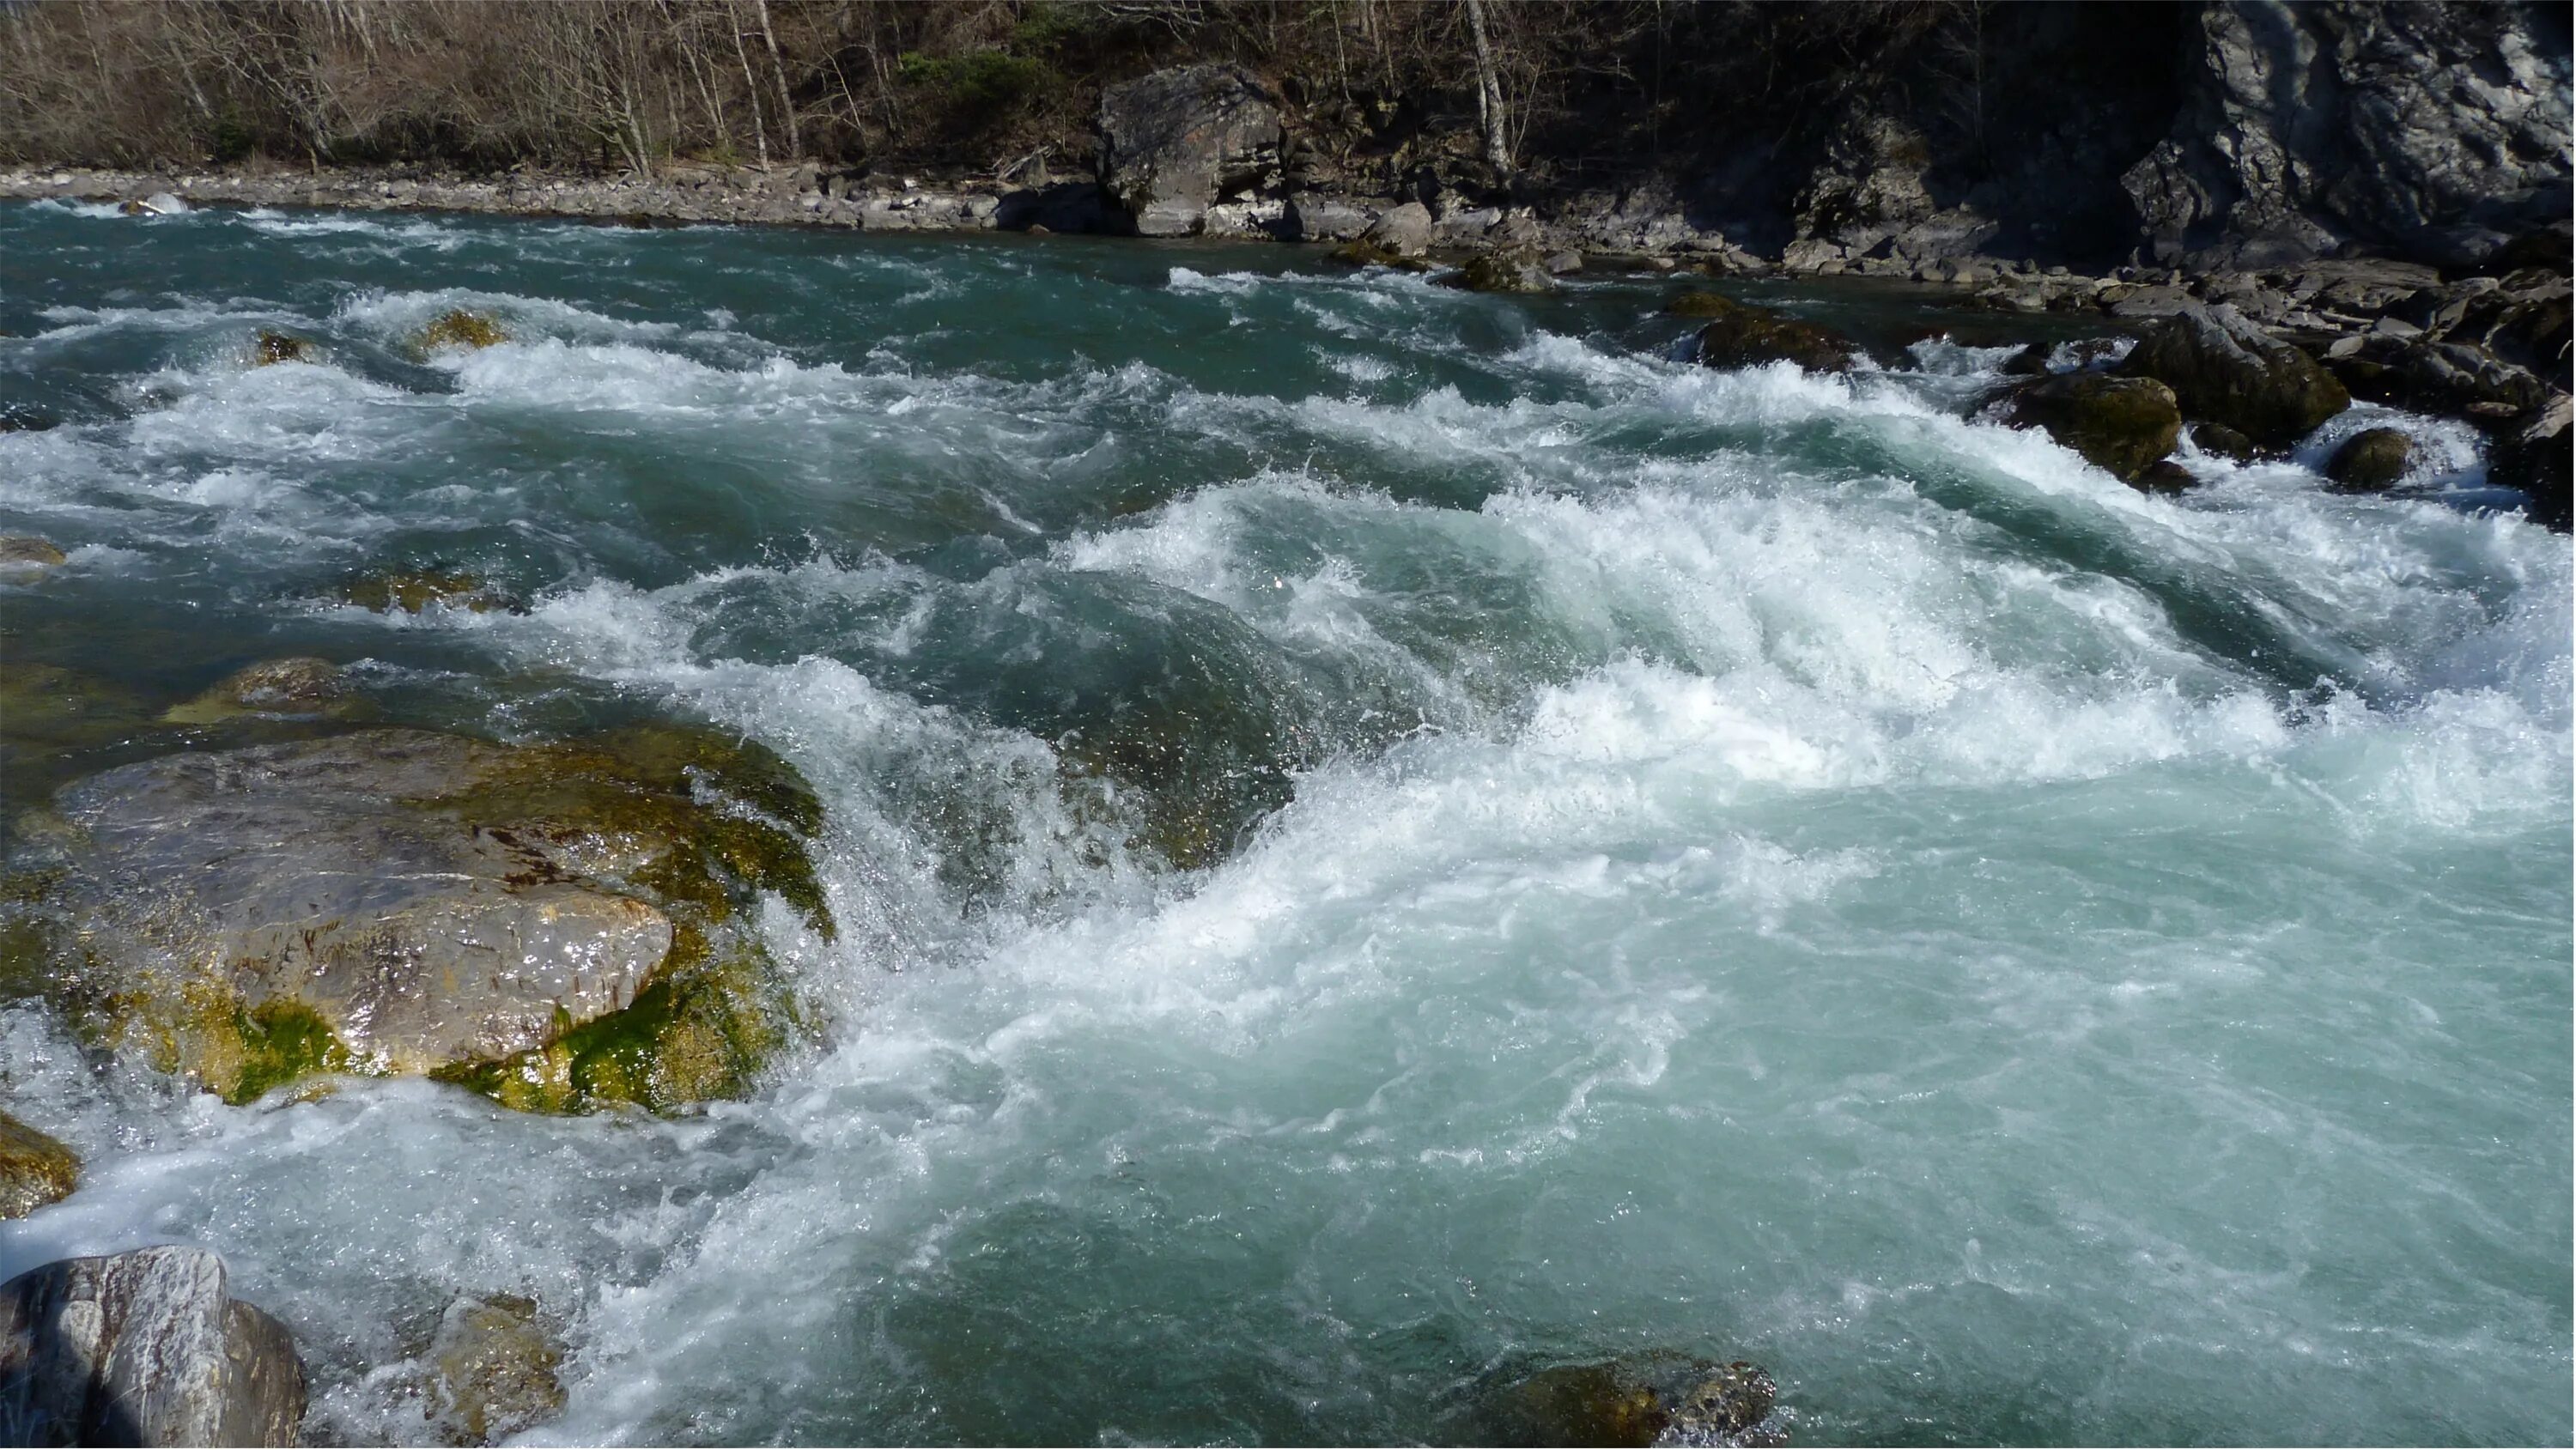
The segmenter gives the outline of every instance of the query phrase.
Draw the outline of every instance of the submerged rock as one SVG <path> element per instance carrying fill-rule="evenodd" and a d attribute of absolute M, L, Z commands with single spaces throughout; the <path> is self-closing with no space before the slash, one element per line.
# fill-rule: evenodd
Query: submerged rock
<path fill-rule="evenodd" d="M 1541 255 L 1533 248 L 1491 250 L 1468 261 L 1459 273 L 1446 280 L 1448 284 L 1468 291 L 1501 293 L 1542 293 L 1556 290 L 1552 275 Z"/>
<path fill-rule="evenodd" d="M 212 724 L 246 714 L 317 716 L 345 715 L 358 701 L 338 666 L 319 658 L 299 657 L 257 663 L 233 674 L 191 700 L 162 713 L 163 723 L 190 725 Z"/>
<path fill-rule="evenodd" d="M 312 351 L 311 344 L 304 339 L 290 335 L 264 329 L 257 334 L 255 342 L 254 366 L 266 366 L 282 363 L 310 361 Z"/>
<path fill-rule="evenodd" d="M 438 568 L 409 571 L 395 571 L 366 575 L 342 585 L 338 596 L 346 602 L 379 613 L 398 611 L 417 614 L 435 604 L 480 613 L 498 609 L 516 609 L 515 602 L 492 589 L 475 574 Z"/>
<path fill-rule="evenodd" d="M 2287 447 L 2350 405 L 2350 394 L 2329 370 L 2296 346 L 2274 339 L 2232 306 L 2191 303 L 2151 326 L 2115 371 L 2124 376 L 2154 379 L 2170 387 L 2185 414 L 2234 428 L 2262 447 Z"/>
<path fill-rule="evenodd" d="M 1785 359 L 1808 371 L 1846 371 L 1862 352 L 1857 343 L 1827 328 L 1769 309 L 1703 293 L 1712 301 L 1695 305 L 1706 310 L 1695 313 L 1712 319 L 1700 332 L 1696 357 L 1701 365 L 1728 369 L 1757 366 Z"/>
<path fill-rule="evenodd" d="M 415 730 L 371 730 L 324 740 L 162 758 L 103 772 L 64 791 L 56 804 L 73 837 L 66 873 L 47 895 L 75 932 L 78 950 L 56 987 L 87 1035 L 238 1102 L 315 1073 L 432 1074 L 468 1085 L 514 1107 L 558 1111 L 621 1100 L 663 1110 L 739 1091 L 797 1028 L 797 1010 L 756 943 L 729 919 L 760 892 L 782 895 L 821 932 L 832 928 L 803 842 L 820 826 L 819 805 L 783 761 L 699 731 L 659 728 L 563 745 L 510 747 Z"/>
<path fill-rule="evenodd" d="M 2127 483 L 2137 481 L 2153 464 L 2170 454 L 2181 433 L 2181 416 L 2173 390 L 2152 379 L 2121 377 L 2095 373 L 2071 373 L 2052 376 L 2025 389 L 2014 398 L 2009 420 L 2013 427 L 2040 427 L 2058 442 Z"/>
<path fill-rule="evenodd" d="M 68 557 L 59 547 L 40 537 L 16 535 L 0 535 L 0 570 L 27 570 L 48 568 L 64 564 Z"/>
<path fill-rule="evenodd" d="M 2345 489 L 2368 491 L 2385 490 L 2402 480 L 2412 460 L 2413 440 L 2400 429 L 2381 427 L 2362 430 L 2339 445 L 2326 464 L 2326 476 Z"/>
<path fill-rule="evenodd" d="M 1640 1360 L 1550 1367 L 1508 1379 L 1484 1399 L 1476 1432 L 1490 1443 L 1519 1446 L 1767 1446 L 1785 1443 L 1779 1427 L 1770 1421 L 1777 1389 L 1768 1373 L 1747 1362 L 1723 1364 L 1674 1356 L 1653 1356 Z"/>
<path fill-rule="evenodd" d="M 2136 477 L 2127 481 L 2131 487 L 2150 494 L 2176 494 L 2198 487 L 2200 480 L 2187 469 L 2170 459 L 2153 462 Z"/>
<path fill-rule="evenodd" d="M 567 1397 L 558 1375 L 565 1348 L 559 1331 L 533 1300 L 514 1295 L 498 1294 L 457 1300 L 445 1312 L 427 1356 L 429 1374 L 424 1393 L 426 1414 L 448 1444 L 489 1445 L 560 1414 Z"/>
<path fill-rule="evenodd" d="M 417 344 L 421 352 L 431 352 L 450 347 L 484 348 L 508 341 L 509 334 L 489 316 L 458 309 L 449 311 L 431 322 L 418 337 Z"/>
<path fill-rule="evenodd" d="M 80 1164 L 76 1155 L 63 1143 L 0 1110 L 0 1219 L 18 1218 L 69 1195 L 77 1185 Z"/>
<path fill-rule="evenodd" d="M 305 1374 L 289 1332 L 271 1316 L 226 1294 L 226 1270 L 217 1255 L 191 1246 L 159 1246 L 111 1256 L 57 1261 L 0 1285 L 0 1418 L 11 1443 L 24 1445 L 283 1446 L 296 1444 L 306 1402 Z"/>
<path fill-rule="evenodd" d="M 1352 241 L 1333 248 L 1328 257 L 1335 262 L 1355 267 L 1384 266 L 1404 271 L 1423 272 L 1431 270 L 1432 264 L 1422 257 L 1405 255 L 1377 243 L 1368 241 Z"/>

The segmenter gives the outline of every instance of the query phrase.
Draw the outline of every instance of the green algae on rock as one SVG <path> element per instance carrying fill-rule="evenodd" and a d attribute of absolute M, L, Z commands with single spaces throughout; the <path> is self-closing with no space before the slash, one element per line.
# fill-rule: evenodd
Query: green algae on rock
<path fill-rule="evenodd" d="M 68 1146 L 0 1109 L 0 1220 L 22 1217 L 40 1207 L 69 1196 L 77 1185 L 80 1165 L 77 1157 Z"/>
<path fill-rule="evenodd" d="M 1783 1443 L 1779 1428 L 1770 1421 L 1777 1389 L 1768 1373 L 1742 1360 L 1727 1365 L 1667 1353 L 1609 1362 L 1554 1366 L 1502 1376 L 1476 1407 L 1475 1435 L 1485 1443 L 1520 1446 L 1763 1446 Z"/>
<path fill-rule="evenodd" d="M 804 842 L 821 826 L 820 804 L 783 760 L 699 730 L 657 726 L 562 744 L 510 747 L 414 730 L 368 730 L 324 740 L 158 759 L 105 772 L 65 791 L 60 810 L 76 838 L 64 876 L 47 895 L 72 923 L 78 943 L 58 988 L 89 1035 L 239 1103 L 316 1073 L 433 1074 L 481 1090 L 510 1106 L 554 1112 L 627 1101 L 666 1111 L 747 1088 L 761 1067 L 810 1028 L 738 911 L 767 892 L 788 900 L 820 934 L 833 930 Z"/>
<path fill-rule="evenodd" d="M 461 1298 L 447 1306 L 425 1357 L 427 1374 L 421 1388 L 424 1411 L 439 1439 L 450 1445 L 471 1446 L 492 1444 L 561 1413 L 566 1396 L 558 1373 L 566 1350 L 560 1329 L 533 1300 L 510 1293 Z"/>
<path fill-rule="evenodd" d="M 416 341 L 420 351 L 427 353 L 451 347 L 480 349 L 508 341 L 510 335 L 489 316 L 461 309 L 453 309 L 432 320 Z"/>
<path fill-rule="evenodd" d="M 480 577 L 466 572 L 441 568 L 373 573 L 346 582 L 337 593 L 344 602 L 378 613 L 402 612 L 417 614 L 436 604 L 478 613 L 515 607 L 512 601 L 490 589 Z"/>
<path fill-rule="evenodd" d="M 316 657 L 296 657 L 256 663 L 232 674 L 189 701 L 165 711 L 159 719 L 165 724 L 208 725 L 245 715 L 281 715 L 340 718 L 352 714 L 363 702 L 354 695 L 338 666 Z"/>
<path fill-rule="evenodd" d="M 67 561 L 67 555 L 60 547 L 40 537 L 24 535 L 0 535 L 0 569 L 19 570 L 38 570 L 59 566 Z"/>
<path fill-rule="evenodd" d="M 2182 419 L 2173 390 L 2154 379 L 2118 377 L 2097 373 L 2069 373 L 2052 376 L 2022 391 L 2014 400 L 2010 422 L 2017 427 L 2038 427 L 2083 458 L 2126 482 L 2136 482 L 2154 464 L 2171 453 L 2181 433 Z"/>

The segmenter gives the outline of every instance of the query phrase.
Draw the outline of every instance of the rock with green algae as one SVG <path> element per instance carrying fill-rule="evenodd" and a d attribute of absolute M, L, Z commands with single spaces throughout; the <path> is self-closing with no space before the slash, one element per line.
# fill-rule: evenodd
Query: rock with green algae
<path fill-rule="evenodd" d="M 1381 243 L 1365 240 L 1356 240 L 1337 245 L 1328 254 L 1329 259 L 1339 264 L 1357 267 L 1380 266 L 1398 270 L 1424 272 L 1431 270 L 1434 265 L 1425 258 L 1406 254 Z"/>
<path fill-rule="evenodd" d="M 257 335 L 254 343 L 253 366 L 266 366 L 291 362 L 307 362 L 312 360 L 313 352 L 312 345 L 305 339 L 263 328 Z"/>
<path fill-rule="evenodd" d="M 699 730 L 656 726 L 563 744 L 512 747 L 416 730 L 367 730 L 323 740 L 166 757 L 108 771 L 65 790 L 56 805 L 72 843 L 45 896 L 75 943 L 52 986 L 88 1034 L 239 1103 L 316 1073 L 432 1074 L 479 1089 L 514 1107 L 561 1112 L 624 1101 L 664 1110 L 744 1090 L 765 1063 L 809 1027 L 737 912 L 764 892 L 784 897 L 821 933 L 832 929 L 805 844 L 820 827 L 820 804 L 783 760 Z"/>
<path fill-rule="evenodd" d="M 1711 318 L 1699 334 L 1695 360 L 1705 366 L 1726 369 L 1753 367 L 1786 360 L 1807 371 L 1847 371 L 1861 354 L 1859 344 L 1825 327 L 1771 309 L 1703 293 L 1710 301 L 1692 304 L 1701 310 L 1691 314 Z"/>
<path fill-rule="evenodd" d="M 65 1144 L 0 1110 L 0 1220 L 18 1218 L 70 1195 L 77 1185 L 80 1164 L 76 1155 Z"/>
<path fill-rule="evenodd" d="M 1443 280 L 1449 285 L 1465 290 L 1478 292 L 1531 294 L 1551 292 L 1557 289 L 1552 274 L 1541 254 L 1534 247 L 1494 249 L 1469 260 L 1456 275 Z"/>
<path fill-rule="evenodd" d="M 341 600 L 376 613 L 420 613 L 434 605 L 480 613 L 498 609 L 516 609 L 515 601 L 496 591 L 474 573 L 435 567 L 429 569 L 388 571 L 361 576 L 344 583 L 338 591 Z"/>
<path fill-rule="evenodd" d="M 478 349 L 508 341 L 509 334 L 493 319 L 483 314 L 455 308 L 433 320 L 418 337 L 418 348 L 425 353 L 453 347 Z"/>
<path fill-rule="evenodd" d="M 0 535 L 0 570 L 29 571 L 55 567 L 67 562 L 67 556 L 61 548 L 41 537 L 22 535 Z"/>
<path fill-rule="evenodd" d="M 166 724 L 208 725 L 245 715 L 278 715 L 304 717 L 345 718 L 364 703 L 350 687 L 339 667 L 318 657 L 295 657 L 257 663 L 234 673 L 187 702 L 164 711 L 160 718 Z"/>
<path fill-rule="evenodd" d="M 559 1374 L 565 1348 L 560 1329 L 535 1301 L 518 1295 L 492 1294 L 460 1298 L 446 1308 L 424 1360 L 426 1374 L 421 1386 L 423 1410 L 434 1434 L 444 1443 L 463 1446 L 490 1445 L 561 1414 L 566 1398 Z"/>
<path fill-rule="evenodd" d="M 2169 456 L 2180 436 L 2183 419 L 2173 391 L 2157 380 L 2084 372 L 2054 375 L 2022 391 L 2014 398 L 2009 420 L 2014 427 L 2039 427 L 2062 445 L 2126 482 L 2136 482 L 2157 462 Z"/>

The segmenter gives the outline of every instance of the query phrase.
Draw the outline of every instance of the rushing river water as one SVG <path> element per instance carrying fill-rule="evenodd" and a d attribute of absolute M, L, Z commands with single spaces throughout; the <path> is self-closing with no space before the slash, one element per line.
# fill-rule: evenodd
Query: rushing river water
<path fill-rule="evenodd" d="M 2212 482 L 2180 503 L 2138 496 L 2045 440 L 1973 418 L 2004 350 L 1939 339 L 1850 380 L 1677 363 L 1665 280 L 1583 280 L 1550 299 L 1485 298 L 1276 249 L 210 212 L 152 220 L 42 202 L 0 211 L 0 410 L 58 426 L 0 434 L 0 530 L 54 539 L 69 564 L 0 581 L 0 651 L 176 701 L 251 660 L 313 654 L 348 663 L 387 719 L 534 740 L 640 714 L 717 723 L 792 759 L 827 801 L 831 945 L 772 913 L 774 945 L 839 1025 L 755 1099 L 686 1119 L 526 1117 L 418 1080 L 239 1109 L 82 1056 L 38 1005 L 0 1007 L 0 1079 L 11 1107 L 84 1152 L 82 1191 L 0 1231 L 0 1270 L 169 1239 L 209 1245 L 303 1343 L 321 1438 L 416 1439 L 405 1362 L 458 1291 L 525 1293 L 569 1323 L 568 1407 L 532 1441 L 1373 1442 L 1465 1436 L 1479 1393 L 1510 1367 L 1672 1350 L 1768 1364 L 1799 1441 L 2566 1442 L 2570 1428 L 2570 547 L 2483 493 L 2467 433 L 2418 419 L 2438 476 L 2416 497 L 2336 496 L 2310 470 L 2346 417 L 2291 464 L 2193 463 Z M 473 571 L 526 609 L 375 613 L 339 601 L 353 575 L 430 567 Z M 488 311 L 512 340 L 421 359 L 406 343 L 452 307 Z M 1910 304 L 1849 289 L 1806 299 L 1820 315 L 1893 328 Z M 1083 760 L 1144 761 L 1142 786 L 1077 799 Z M 249 367 L 260 328 L 312 338 L 316 361 Z M 19 771 L 11 813 L 57 783 Z"/>

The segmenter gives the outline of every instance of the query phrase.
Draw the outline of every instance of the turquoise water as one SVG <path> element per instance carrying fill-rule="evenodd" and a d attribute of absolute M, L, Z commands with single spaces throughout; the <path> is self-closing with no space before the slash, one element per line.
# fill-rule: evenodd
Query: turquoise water
<path fill-rule="evenodd" d="M 45 202 L 0 210 L 0 411 L 58 426 L 0 434 L 0 531 L 46 535 L 71 562 L 0 584 L 0 650 L 176 701 L 251 660 L 314 653 L 348 664 L 386 718 L 531 740 L 643 715 L 716 722 L 792 758 L 828 801 L 833 944 L 774 909 L 765 929 L 837 1026 L 757 1098 L 684 1120 L 526 1118 L 418 1081 L 233 1109 L 130 1068 L 90 1067 L 38 1008 L 0 1010 L 0 1086 L 89 1159 L 81 1194 L 0 1230 L 0 1270 L 169 1238 L 208 1244 L 301 1339 L 320 1439 L 417 1439 L 406 1364 L 457 1292 L 528 1293 L 569 1323 L 569 1406 L 531 1442 L 1372 1442 L 1469 1438 L 1485 1387 L 1523 1366 L 1664 1351 L 1757 1359 L 1776 1373 L 1798 1442 L 2565 1442 L 2570 1436 L 2570 544 L 2499 511 L 2465 430 L 2404 417 L 2434 460 L 2417 497 L 2338 497 L 2309 470 L 2362 409 L 2281 465 L 2192 464 L 2210 483 L 2180 504 L 2138 496 L 2044 440 L 1974 419 L 2005 339 L 1891 293 L 1779 294 L 1886 340 L 1891 366 L 1846 380 L 1678 364 L 1661 280 L 1600 278 L 1530 302 L 1326 269 L 1287 249 L 210 212 L 147 221 Z M 338 602 L 352 576 L 422 566 L 472 570 L 527 608 L 385 616 Z M 513 340 L 419 360 L 406 340 L 454 306 L 491 312 Z M 261 327 L 314 339 L 317 362 L 247 366 Z M 53 765 L 7 781 L 12 814 L 54 785 Z"/>

